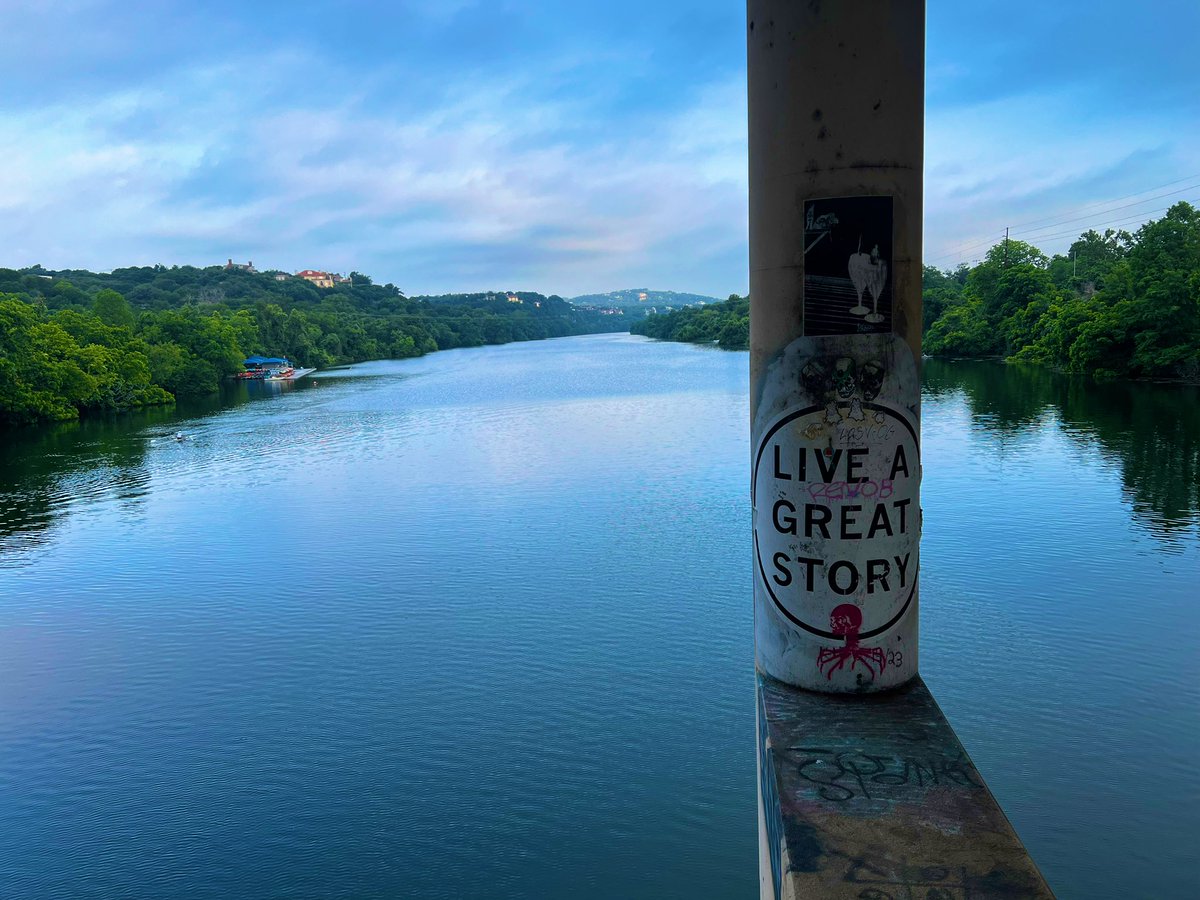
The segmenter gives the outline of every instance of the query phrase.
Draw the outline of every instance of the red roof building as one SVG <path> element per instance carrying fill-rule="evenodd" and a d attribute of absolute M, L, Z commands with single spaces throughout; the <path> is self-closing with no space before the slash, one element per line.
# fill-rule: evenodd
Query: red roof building
<path fill-rule="evenodd" d="M 309 282 L 315 286 L 322 288 L 333 288 L 336 279 L 329 273 L 316 270 L 307 269 L 296 273 L 296 276 Z"/>

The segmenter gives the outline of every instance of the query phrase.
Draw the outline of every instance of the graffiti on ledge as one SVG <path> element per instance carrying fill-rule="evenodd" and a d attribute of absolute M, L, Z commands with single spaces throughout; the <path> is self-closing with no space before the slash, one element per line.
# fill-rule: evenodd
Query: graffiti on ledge
<path fill-rule="evenodd" d="M 802 779 L 817 787 L 817 793 L 824 800 L 840 803 L 855 799 L 886 799 L 894 792 L 887 789 L 902 786 L 946 786 L 979 789 L 983 784 L 964 753 L 951 758 L 939 758 L 915 756 L 889 756 L 874 754 L 861 750 L 840 750 L 795 746 L 787 749 L 799 757 L 795 762 L 797 772 Z"/>

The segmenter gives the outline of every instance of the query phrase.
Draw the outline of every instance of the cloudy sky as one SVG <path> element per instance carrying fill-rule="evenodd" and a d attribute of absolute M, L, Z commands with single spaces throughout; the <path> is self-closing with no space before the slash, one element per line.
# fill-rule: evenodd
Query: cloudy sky
<path fill-rule="evenodd" d="M 107 269 L 131 264 L 196 264 L 252 259 L 259 268 L 360 270 L 414 293 L 513 288 L 573 295 L 636 286 L 723 295 L 747 289 L 744 4 L 735 1 L 483 0 L 113 2 L 106 0 L 0 0 L 0 266 Z M 1200 3 L 1195 0 L 1004 0 L 928 0 L 926 261 L 947 267 L 977 258 L 1006 227 L 1049 250 L 1062 250 L 1078 230 L 1112 221 L 1129 228 L 1178 199 L 1200 202 Z"/>

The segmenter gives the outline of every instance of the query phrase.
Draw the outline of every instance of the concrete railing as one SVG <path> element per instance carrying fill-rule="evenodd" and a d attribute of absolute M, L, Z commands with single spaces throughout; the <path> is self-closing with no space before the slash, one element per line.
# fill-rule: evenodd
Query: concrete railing
<path fill-rule="evenodd" d="M 760 881 L 762 898 L 854 898 L 860 900 L 977 900 L 981 898 L 1048 898 L 1054 896 L 923 682 L 918 678 L 895 692 L 862 696 L 820 694 L 799 690 L 758 675 Z"/>

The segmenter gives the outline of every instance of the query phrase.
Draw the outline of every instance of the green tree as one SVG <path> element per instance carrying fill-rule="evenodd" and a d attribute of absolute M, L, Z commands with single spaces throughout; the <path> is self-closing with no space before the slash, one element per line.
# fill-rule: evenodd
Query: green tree
<path fill-rule="evenodd" d="M 724 349 L 747 349 L 749 342 L 749 299 L 732 294 L 729 299 L 721 303 L 702 306 L 689 306 L 663 314 L 651 315 L 631 326 L 631 332 L 659 339 L 684 342 L 707 343 L 717 342 Z"/>
<path fill-rule="evenodd" d="M 135 323 L 135 316 L 132 308 L 123 295 L 116 291 L 109 289 L 102 289 L 96 295 L 92 303 L 92 308 L 97 317 L 105 324 L 132 329 Z"/>
<path fill-rule="evenodd" d="M 926 332 L 935 320 L 951 305 L 958 301 L 961 296 L 965 275 L 961 282 L 952 274 L 927 265 L 922 268 L 923 329 Z"/>
<path fill-rule="evenodd" d="M 18 424 L 47 419 L 71 419 L 88 409 L 120 409 L 170 401 L 170 395 L 152 383 L 147 360 L 141 350 L 113 341 L 111 345 L 80 341 L 57 321 L 47 321 L 44 311 L 9 294 L 0 297 L 0 422 Z M 96 329 L 106 327 L 96 320 Z"/>
<path fill-rule="evenodd" d="M 929 355 L 960 356 L 986 356 L 995 354 L 998 347 L 997 335 L 989 325 L 981 301 L 971 296 L 948 307 L 931 327 L 925 338 L 924 349 Z"/>
<path fill-rule="evenodd" d="M 65 278 L 54 283 L 49 292 L 48 305 L 55 309 L 82 308 L 88 305 L 89 299 L 87 294 Z"/>
<path fill-rule="evenodd" d="M 1015 240 L 992 248 L 984 262 L 968 271 L 960 299 L 946 303 L 926 328 L 925 350 L 931 354 L 984 355 L 1001 352 L 1015 359 L 1096 375 L 1168 376 L 1200 381 L 1200 212 L 1188 203 L 1178 203 L 1159 219 L 1145 223 L 1134 236 L 1125 231 L 1085 232 L 1072 246 L 1068 255 L 1049 260 L 1032 246 Z M 925 282 L 926 303 L 938 304 L 942 280 L 928 273 Z"/>

